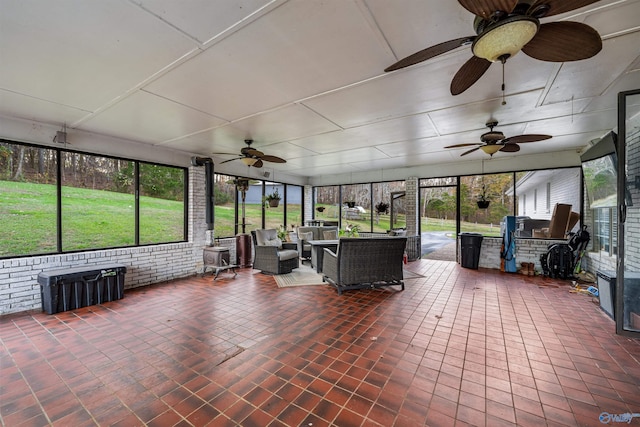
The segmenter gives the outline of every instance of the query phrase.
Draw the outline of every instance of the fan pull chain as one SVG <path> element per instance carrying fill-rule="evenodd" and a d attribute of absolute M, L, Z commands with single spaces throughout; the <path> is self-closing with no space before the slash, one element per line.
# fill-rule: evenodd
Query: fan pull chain
<path fill-rule="evenodd" d="M 502 87 L 501 85 L 502 91 L 502 105 L 506 105 L 505 92 L 505 65 L 506 59 L 502 59 Z"/>

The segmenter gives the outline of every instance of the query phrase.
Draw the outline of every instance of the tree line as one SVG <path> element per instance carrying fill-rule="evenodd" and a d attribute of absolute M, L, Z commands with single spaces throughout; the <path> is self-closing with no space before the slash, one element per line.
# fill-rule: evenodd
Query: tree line
<path fill-rule="evenodd" d="M 124 193 L 132 193 L 134 189 L 135 162 L 127 160 L 54 149 L 44 148 L 4 142 L 0 142 L 0 180 L 56 185 L 58 169 L 58 152 L 59 150 L 61 185 L 66 186 Z M 184 169 L 145 163 L 139 163 L 139 178 L 141 195 L 172 200 L 182 200 L 184 196 Z"/>

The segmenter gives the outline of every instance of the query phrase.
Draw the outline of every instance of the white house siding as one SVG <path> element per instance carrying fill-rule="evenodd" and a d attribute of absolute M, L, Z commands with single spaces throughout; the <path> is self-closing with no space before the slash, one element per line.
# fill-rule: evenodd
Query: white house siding
<path fill-rule="evenodd" d="M 552 171 L 536 171 L 532 172 L 530 178 L 516 187 L 518 198 L 518 215 L 523 216 L 528 216 L 535 219 L 551 219 L 554 207 L 556 203 L 571 204 L 574 212 L 580 213 L 580 168 L 565 168 Z M 543 173 L 550 175 L 544 179 L 536 180 L 534 175 Z M 550 202 L 547 207 L 548 192 L 546 183 L 550 183 Z M 528 185 L 528 182 L 533 182 L 536 181 L 534 185 Z"/>
<path fill-rule="evenodd" d="M 640 124 L 636 124 L 636 127 L 632 129 L 627 129 L 628 133 L 627 143 L 627 154 L 628 188 L 633 205 L 633 207 L 627 209 L 627 215 L 625 225 L 625 267 L 627 271 L 631 271 L 640 272 L 640 189 L 635 183 L 640 175 Z"/>
<path fill-rule="evenodd" d="M 626 229 L 625 250 L 625 267 L 627 271 L 640 271 L 640 236 L 640 208 L 630 208 L 628 212 L 625 225 Z M 627 164 L 628 176 L 632 177 L 631 180 L 640 175 L 640 126 L 633 129 L 627 129 L 629 135 L 626 142 L 627 146 Z M 594 272 L 607 270 L 614 271 L 617 269 L 617 256 L 603 251 L 591 251 L 592 247 L 590 244 L 589 251 L 586 255 L 586 261 L 583 265 L 587 271 Z M 589 208 L 588 197 L 585 197 L 585 212 L 584 216 L 585 222 L 593 230 L 593 217 L 591 209 Z M 634 206 L 640 206 L 640 190 L 631 185 L 629 190 Z M 618 165 L 619 171 L 624 171 L 624 165 Z"/>

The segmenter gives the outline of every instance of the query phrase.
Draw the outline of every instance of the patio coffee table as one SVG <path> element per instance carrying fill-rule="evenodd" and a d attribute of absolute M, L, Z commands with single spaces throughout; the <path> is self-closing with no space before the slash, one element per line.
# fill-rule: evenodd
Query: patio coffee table
<path fill-rule="evenodd" d="M 311 246 L 311 265 L 315 268 L 317 273 L 322 273 L 322 264 L 323 260 L 324 248 L 328 248 L 334 251 L 337 249 L 339 240 L 311 240 L 308 242 Z"/>

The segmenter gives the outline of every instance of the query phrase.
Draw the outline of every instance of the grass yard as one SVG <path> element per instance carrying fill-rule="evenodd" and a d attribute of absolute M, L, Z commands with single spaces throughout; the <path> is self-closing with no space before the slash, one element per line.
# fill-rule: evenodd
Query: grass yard
<path fill-rule="evenodd" d="M 62 187 L 62 232 L 63 250 L 68 251 L 133 245 L 135 241 L 134 230 L 134 195 L 113 192 L 69 187 Z M 4 225 L 0 230 L 0 256 L 14 256 L 56 252 L 56 187 L 53 185 L 0 181 L 0 216 Z M 182 202 L 145 197 L 140 197 L 140 243 L 157 243 L 183 240 L 184 208 Z"/>
<path fill-rule="evenodd" d="M 134 227 L 134 196 L 130 194 L 70 187 L 62 187 L 62 239 L 64 251 L 130 246 L 135 244 Z M 0 230 L 0 257 L 39 254 L 56 252 L 56 187 L 53 185 L 0 181 L 0 214 L 3 226 Z M 181 241 L 184 237 L 184 207 L 182 202 L 146 197 L 140 197 L 140 244 Z M 226 237 L 235 235 L 234 205 L 215 205 L 215 236 Z M 245 209 L 247 232 L 262 225 L 262 204 L 246 204 Z M 422 231 L 455 231 L 455 220 L 422 218 Z M 460 229 L 464 232 L 479 232 L 487 236 L 500 236 L 500 225 L 478 224 L 463 222 Z M 267 228 L 276 228 L 284 223 L 284 206 L 266 209 L 265 220 Z M 291 231 L 291 225 L 302 225 L 301 205 L 287 205 L 287 228 Z M 384 232 L 389 229 L 390 214 L 383 214 L 374 216 L 374 232 Z M 369 231 L 371 222 L 368 212 L 357 219 L 343 219 L 342 224 L 359 225 L 361 230 Z M 337 220 L 329 207 L 322 213 L 316 212 L 316 219 Z M 405 225 L 404 215 L 398 215 L 395 226 Z"/>

